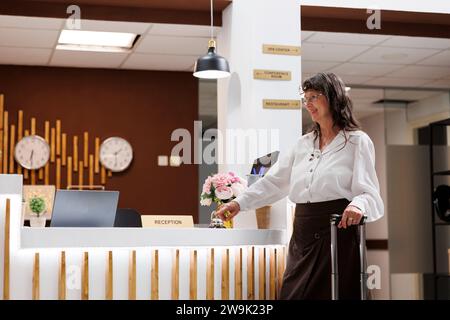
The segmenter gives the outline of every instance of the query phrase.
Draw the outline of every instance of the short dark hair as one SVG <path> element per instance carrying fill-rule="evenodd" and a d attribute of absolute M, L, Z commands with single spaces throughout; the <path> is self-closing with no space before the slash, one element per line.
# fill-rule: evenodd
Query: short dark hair
<path fill-rule="evenodd" d="M 333 125 L 341 129 L 349 131 L 360 130 L 360 125 L 353 115 L 353 104 L 345 89 L 345 85 L 341 78 L 333 73 L 319 73 L 305 80 L 302 85 L 301 91 L 304 93 L 309 90 L 314 90 L 323 94 L 326 98 L 329 104 L 333 120 Z M 310 131 L 314 131 L 316 139 L 320 134 L 320 127 L 318 123 L 314 123 Z"/>

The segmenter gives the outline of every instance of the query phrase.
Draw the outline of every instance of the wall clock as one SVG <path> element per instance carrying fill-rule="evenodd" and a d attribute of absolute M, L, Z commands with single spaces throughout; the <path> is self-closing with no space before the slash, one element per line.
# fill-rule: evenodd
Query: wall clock
<path fill-rule="evenodd" d="M 17 143 L 15 147 L 14 154 L 15 159 L 22 167 L 27 169 L 34 170 L 44 167 L 49 160 L 50 156 L 50 147 L 48 143 L 41 137 L 37 135 L 31 135 L 23 138 Z"/>
<path fill-rule="evenodd" d="M 130 143 L 126 140 L 120 137 L 110 137 L 102 142 L 100 149 L 100 155 L 99 155 L 101 164 L 107 169 L 113 172 L 119 172 L 123 171 L 127 169 L 131 163 L 133 158 L 133 151 Z"/>

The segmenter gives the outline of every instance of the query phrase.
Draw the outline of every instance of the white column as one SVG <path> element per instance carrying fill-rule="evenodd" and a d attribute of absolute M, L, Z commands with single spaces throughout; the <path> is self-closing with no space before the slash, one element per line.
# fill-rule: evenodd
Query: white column
<path fill-rule="evenodd" d="M 223 11 L 223 26 L 217 42 L 218 53 L 228 59 L 232 76 L 218 81 L 218 128 L 224 138 L 218 142 L 223 145 L 219 150 L 219 163 L 219 172 L 231 170 L 244 177 L 249 173 L 253 160 L 278 149 L 281 157 L 295 142 L 301 135 L 301 110 L 263 109 L 263 99 L 275 99 L 300 100 L 299 87 L 301 83 L 301 56 L 263 54 L 263 44 L 301 46 L 300 15 L 300 0 L 235 0 Z M 291 81 L 267 80 L 253 80 L 253 69 L 263 69 L 285 71 L 290 71 L 292 76 Z M 239 139 L 227 137 L 226 133 L 227 129 L 238 135 Z M 285 210 L 285 205 L 280 209 Z M 247 146 L 243 145 L 246 140 Z"/>

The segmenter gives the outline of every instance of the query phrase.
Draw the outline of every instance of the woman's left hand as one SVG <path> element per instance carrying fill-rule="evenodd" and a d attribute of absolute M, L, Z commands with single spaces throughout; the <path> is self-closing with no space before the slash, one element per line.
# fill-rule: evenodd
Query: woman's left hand
<path fill-rule="evenodd" d="M 352 205 L 349 205 L 344 211 L 342 218 L 339 224 L 338 223 L 338 228 L 344 228 L 344 229 L 352 225 L 358 225 L 362 219 L 363 215 L 362 211 L 357 207 Z"/>

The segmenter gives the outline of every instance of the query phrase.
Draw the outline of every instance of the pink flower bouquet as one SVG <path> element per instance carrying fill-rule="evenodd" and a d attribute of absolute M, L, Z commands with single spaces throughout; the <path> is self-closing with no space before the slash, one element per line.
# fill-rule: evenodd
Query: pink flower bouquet
<path fill-rule="evenodd" d="M 232 172 L 226 173 L 218 173 L 212 176 L 208 176 L 204 183 L 200 200 L 200 204 L 204 206 L 210 206 L 213 202 L 217 204 L 217 207 L 219 207 L 223 204 L 231 201 L 241 194 L 247 187 L 247 181 L 239 177 Z"/>

